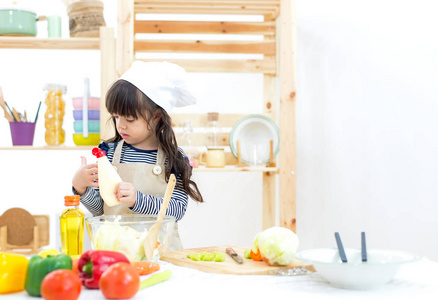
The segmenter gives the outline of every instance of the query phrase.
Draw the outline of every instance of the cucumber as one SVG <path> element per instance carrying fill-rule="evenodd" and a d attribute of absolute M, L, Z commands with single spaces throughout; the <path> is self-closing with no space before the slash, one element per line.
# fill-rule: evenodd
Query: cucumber
<path fill-rule="evenodd" d="M 195 261 L 208 261 L 221 262 L 225 261 L 225 254 L 217 251 L 215 251 L 211 253 L 207 252 L 197 253 L 189 254 L 188 253 L 187 258 L 191 259 Z"/>
<path fill-rule="evenodd" d="M 143 289 L 159 283 L 163 282 L 167 280 L 171 277 L 172 273 L 170 270 L 165 270 L 165 271 L 152 275 L 148 278 L 140 282 L 140 289 Z"/>

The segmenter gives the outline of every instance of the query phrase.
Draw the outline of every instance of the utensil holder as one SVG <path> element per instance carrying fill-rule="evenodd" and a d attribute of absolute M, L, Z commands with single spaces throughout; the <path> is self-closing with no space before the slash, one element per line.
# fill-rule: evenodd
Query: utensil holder
<path fill-rule="evenodd" d="M 27 122 L 9 122 L 10 126 L 12 142 L 13 146 L 21 146 L 25 145 L 32 146 L 33 144 L 35 129 L 35 124 L 37 123 Z"/>

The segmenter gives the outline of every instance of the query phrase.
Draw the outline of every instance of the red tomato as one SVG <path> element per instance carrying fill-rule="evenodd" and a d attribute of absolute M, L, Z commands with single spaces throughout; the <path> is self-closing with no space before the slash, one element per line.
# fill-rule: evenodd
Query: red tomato
<path fill-rule="evenodd" d="M 60 269 L 51 272 L 45 276 L 42 282 L 41 287 L 41 294 L 44 299 L 49 300 L 75 300 L 79 297 L 81 290 L 81 283 L 77 274 L 76 274 L 71 270 L 64 269 Z"/>
<path fill-rule="evenodd" d="M 102 275 L 99 281 L 99 287 L 104 296 L 108 299 L 129 299 L 133 297 L 138 291 L 140 286 L 140 277 L 135 267 L 129 263 L 123 262 L 117 262 L 119 263 L 112 264 Z"/>

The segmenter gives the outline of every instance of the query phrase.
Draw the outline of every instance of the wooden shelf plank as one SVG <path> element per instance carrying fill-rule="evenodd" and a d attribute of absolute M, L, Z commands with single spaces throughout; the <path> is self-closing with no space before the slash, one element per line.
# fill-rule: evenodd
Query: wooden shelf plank
<path fill-rule="evenodd" d="M 188 72 L 224 73 L 258 73 L 271 74 L 275 75 L 277 71 L 274 57 L 266 57 L 262 60 L 235 60 L 231 59 L 227 60 L 217 59 L 218 60 L 208 59 L 175 59 L 167 58 L 164 60 L 180 65 Z M 163 61 L 163 59 L 139 59 L 137 60 L 150 61 Z"/>
<path fill-rule="evenodd" d="M 278 168 L 256 167 L 243 167 L 231 166 L 227 166 L 223 168 L 213 168 L 201 167 L 193 168 L 193 172 L 266 172 L 273 173 L 277 174 L 279 172 Z"/>
<path fill-rule="evenodd" d="M 172 123 L 172 127 L 184 127 L 184 120 L 190 120 L 192 128 L 199 127 L 207 127 L 208 123 L 207 114 L 185 114 L 171 113 Z M 239 120 L 248 114 L 224 114 L 220 113 L 218 121 L 221 127 L 232 127 Z"/>
<path fill-rule="evenodd" d="M 220 5 L 224 5 L 229 4 L 241 6 L 250 5 L 276 5 L 276 6 L 280 5 L 280 0 L 188 0 L 183 2 L 191 5 L 196 4 L 212 5 L 213 4 Z M 170 8 L 175 5 L 181 4 L 181 0 L 135 0 L 135 5 L 148 4 L 160 4 L 169 6 Z"/>
<path fill-rule="evenodd" d="M 66 146 L 60 145 L 62 146 L 16 146 L 4 147 L 0 147 L 0 150 L 91 150 L 92 148 L 98 146 Z"/>
<path fill-rule="evenodd" d="M 212 144 L 209 140 L 207 132 L 203 133 L 204 132 L 193 132 L 191 136 L 192 136 L 192 140 L 193 146 L 204 146 Z M 222 132 L 218 133 L 218 146 L 228 146 L 229 144 L 229 132 Z M 183 133 L 175 133 L 175 135 L 178 141 L 181 141 L 183 138 Z"/>
<path fill-rule="evenodd" d="M 276 55 L 276 45 L 275 41 L 202 41 L 198 40 L 194 41 L 160 40 L 134 40 L 134 51 L 139 52 L 180 52 L 199 53 L 197 52 L 206 53 L 232 53 L 255 54 Z"/>
<path fill-rule="evenodd" d="M 134 33 L 146 33 L 169 34 L 247 34 L 270 35 L 275 35 L 275 22 L 217 22 L 195 21 L 134 21 Z"/>
<path fill-rule="evenodd" d="M 214 1 L 205 2 L 187 1 L 175 1 L 166 3 L 162 3 L 149 1 L 146 3 L 135 3 L 135 12 L 137 13 L 145 11 L 164 10 L 169 13 L 174 13 L 180 9 L 196 11 L 207 11 L 211 13 L 212 11 L 223 10 L 232 13 L 236 13 L 257 12 L 258 14 L 269 13 L 279 8 L 279 5 L 275 3 L 261 2 L 256 2 L 252 1 L 248 2 L 234 1 L 220 1 L 222 2 Z"/>
<path fill-rule="evenodd" d="M 25 37 L 12 37 L 0 36 L 0 48 L 9 49 L 32 49 L 30 50 L 39 49 L 60 49 L 83 50 L 100 50 L 100 38 L 72 38 L 68 39 L 56 38 L 47 38 Z"/>
<path fill-rule="evenodd" d="M 244 5 L 240 5 L 237 3 L 232 3 L 224 5 L 218 5 L 214 3 L 210 4 L 186 4 L 185 2 L 170 6 L 165 4 L 140 4 L 135 6 L 136 13 L 184 14 L 212 14 L 219 15 L 217 14 L 228 15 L 262 15 L 266 17 L 266 20 L 274 20 L 278 16 L 279 10 L 278 6 L 274 5 L 256 5 L 252 4 Z"/>

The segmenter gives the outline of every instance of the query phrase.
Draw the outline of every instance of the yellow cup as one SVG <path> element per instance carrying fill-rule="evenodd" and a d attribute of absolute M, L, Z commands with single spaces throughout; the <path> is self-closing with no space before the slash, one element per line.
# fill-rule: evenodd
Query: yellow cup
<path fill-rule="evenodd" d="M 200 157 L 200 163 L 201 165 L 205 165 L 210 168 L 221 168 L 225 166 L 225 152 L 223 148 L 209 148 L 207 152 L 203 152 Z"/>

